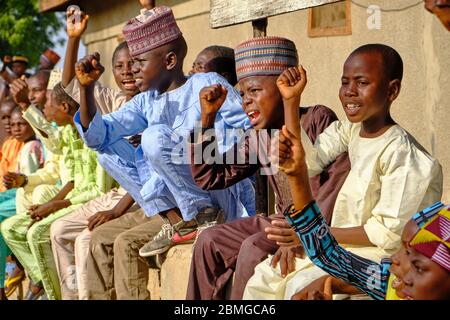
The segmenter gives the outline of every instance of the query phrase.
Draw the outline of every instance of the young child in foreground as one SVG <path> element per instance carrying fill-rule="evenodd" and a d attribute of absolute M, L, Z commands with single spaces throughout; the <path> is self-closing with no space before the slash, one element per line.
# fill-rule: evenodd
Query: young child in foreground
<path fill-rule="evenodd" d="M 286 220 L 293 226 L 304 247 L 306 253 L 315 265 L 334 276 L 351 284 L 376 299 L 392 298 L 428 300 L 450 299 L 450 246 L 448 230 L 450 230 L 450 207 L 444 207 L 442 203 L 437 203 L 416 214 L 405 226 L 402 236 L 402 248 L 389 259 L 383 259 L 380 264 L 351 253 L 339 245 L 331 233 L 329 228 L 321 215 L 320 210 L 313 198 L 310 188 L 303 148 L 300 140 L 287 130 L 285 126 L 280 134 L 280 154 L 279 159 L 280 169 L 286 173 L 288 177 L 294 204 L 291 208 L 285 211 Z M 265 231 L 282 246 L 283 237 L 278 228 L 269 228 Z M 331 286 L 336 282 L 332 279 Z M 429 219 L 426 223 L 422 222 Z"/>

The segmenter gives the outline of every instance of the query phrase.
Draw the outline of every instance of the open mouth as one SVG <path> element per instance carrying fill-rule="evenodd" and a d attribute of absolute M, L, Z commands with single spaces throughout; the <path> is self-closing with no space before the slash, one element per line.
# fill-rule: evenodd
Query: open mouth
<path fill-rule="evenodd" d="M 135 90 L 136 88 L 136 80 L 134 79 L 126 79 L 122 81 L 122 83 L 125 89 L 130 90 Z"/>
<path fill-rule="evenodd" d="M 360 104 L 350 103 L 346 103 L 344 106 L 345 111 L 348 115 L 353 116 L 357 114 L 361 108 L 361 106 Z"/>
<path fill-rule="evenodd" d="M 249 118 L 252 125 L 254 126 L 258 121 L 260 117 L 260 112 L 258 111 L 248 111 L 247 114 L 248 118 Z"/>

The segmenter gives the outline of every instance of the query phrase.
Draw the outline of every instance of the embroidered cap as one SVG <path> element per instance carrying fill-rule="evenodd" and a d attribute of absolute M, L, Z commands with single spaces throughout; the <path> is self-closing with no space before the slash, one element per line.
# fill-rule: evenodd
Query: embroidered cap
<path fill-rule="evenodd" d="M 54 66 L 55 65 L 57 64 L 60 59 L 60 57 L 56 52 L 51 49 L 47 49 L 42 53 L 41 58 L 43 59 Z"/>
<path fill-rule="evenodd" d="M 294 43 L 286 38 L 270 36 L 271 37 L 259 37 L 248 40 L 238 45 L 235 50 L 236 70 L 238 81 L 249 76 L 272 75 L 279 75 L 286 69 L 290 67 L 294 67 L 298 65 L 298 57 L 296 47 Z"/>
<path fill-rule="evenodd" d="M 134 56 L 144 53 L 180 38 L 182 34 L 176 23 L 172 10 L 168 7 L 164 6 L 159 6 L 150 10 L 146 9 L 142 9 L 140 15 L 128 21 L 123 30 L 124 36 L 129 48 L 131 55 Z"/>

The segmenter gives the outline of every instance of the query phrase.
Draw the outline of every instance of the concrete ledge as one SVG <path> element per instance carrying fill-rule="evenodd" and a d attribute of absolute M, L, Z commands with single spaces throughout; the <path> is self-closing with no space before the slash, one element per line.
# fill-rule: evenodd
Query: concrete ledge
<path fill-rule="evenodd" d="M 148 288 L 152 300 L 184 300 L 186 296 L 186 292 L 188 284 L 189 273 L 191 261 L 191 255 L 193 244 L 187 244 L 183 245 L 178 245 L 171 248 L 165 254 L 156 256 L 154 260 L 149 262 L 153 267 L 149 268 L 149 275 Z"/>
<path fill-rule="evenodd" d="M 186 292 L 188 284 L 190 266 L 191 262 L 191 255 L 193 244 L 187 244 L 183 245 L 178 245 L 173 247 L 167 252 L 165 261 L 162 263 L 161 272 L 161 281 L 160 296 L 162 300 L 184 300 L 186 296 Z"/>

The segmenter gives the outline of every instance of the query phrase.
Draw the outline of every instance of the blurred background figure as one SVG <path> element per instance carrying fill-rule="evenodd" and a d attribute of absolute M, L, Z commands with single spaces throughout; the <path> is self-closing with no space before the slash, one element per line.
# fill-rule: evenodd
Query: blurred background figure
<path fill-rule="evenodd" d="M 51 49 L 46 49 L 42 54 L 40 57 L 40 61 L 38 69 L 41 70 L 52 70 L 59 61 L 61 57 L 54 51 Z"/>
<path fill-rule="evenodd" d="M 434 14 L 438 17 L 447 30 L 450 31 L 450 0 L 424 0 L 425 4 L 425 9 Z"/>

